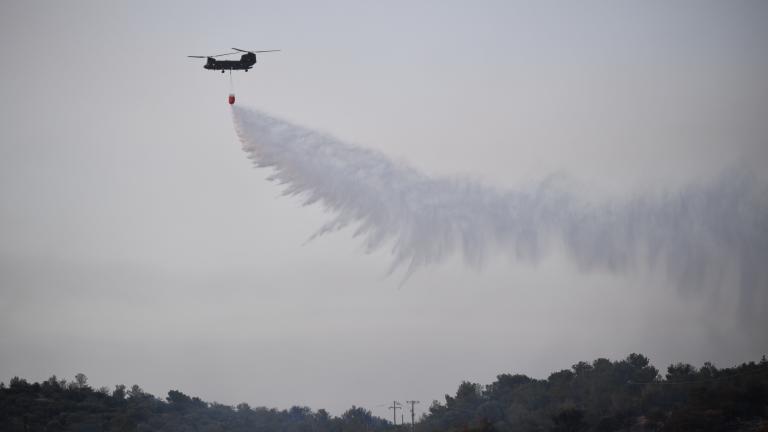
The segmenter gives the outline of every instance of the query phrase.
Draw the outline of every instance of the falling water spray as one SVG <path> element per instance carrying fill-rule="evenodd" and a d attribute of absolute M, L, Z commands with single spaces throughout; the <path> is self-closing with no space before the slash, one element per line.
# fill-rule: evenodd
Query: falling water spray
<path fill-rule="evenodd" d="M 257 167 L 270 167 L 273 171 L 269 179 L 283 185 L 285 195 L 300 196 L 305 205 L 319 204 L 334 215 L 314 236 L 350 227 L 368 251 L 391 247 L 392 270 L 403 268 L 405 277 L 420 268 L 437 263 L 457 252 L 469 266 L 479 267 L 490 254 L 505 253 L 520 261 L 539 261 L 554 247 L 562 247 L 580 269 L 623 272 L 641 265 L 664 270 L 673 282 L 684 288 L 728 284 L 740 287 L 743 300 L 766 303 L 768 284 L 768 189 L 748 173 L 731 172 L 705 185 L 692 186 L 661 196 L 639 195 L 592 205 L 549 179 L 527 189 L 503 190 L 465 179 L 431 177 L 375 151 L 347 144 L 329 135 L 314 131 L 254 110 L 233 106 L 234 125 L 244 151 Z"/>

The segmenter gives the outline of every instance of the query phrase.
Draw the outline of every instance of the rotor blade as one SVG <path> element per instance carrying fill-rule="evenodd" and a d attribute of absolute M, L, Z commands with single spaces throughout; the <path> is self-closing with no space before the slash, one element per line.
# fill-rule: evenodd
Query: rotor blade
<path fill-rule="evenodd" d="M 274 52 L 279 51 L 281 50 L 270 50 L 252 51 L 248 51 L 236 48 L 233 47 L 232 49 L 242 52 L 259 53 L 270 52 Z"/>
<path fill-rule="evenodd" d="M 233 53 L 218 54 L 220 55 L 208 56 L 211 57 L 217 57 L 230 55 L 237 54 L 236 52 L 231 52 Z"/>
<path fill-rule="evenodd" d="M 188 56 L 186 57 L 197 58 L 211 58 L 225 56 L 229 55 L 238 54 L 237 52 L 231 52 L 233 53 L 228 53 L 215 55 L 205 56 Z"/>

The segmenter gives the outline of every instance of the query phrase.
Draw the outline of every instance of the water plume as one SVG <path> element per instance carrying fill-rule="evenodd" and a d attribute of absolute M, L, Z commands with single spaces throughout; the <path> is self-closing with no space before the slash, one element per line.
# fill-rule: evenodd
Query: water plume
<path fill-rule="evenodd" d="M 538 262 L 552 247 L 562 247 L 580 269 L 624 272 L 642 266 L 662 269 L 681 287 L 739 285 L 744 302 L 756 297 L 765 303 L 768 286 L 768 189 L 751 175 L 732 171 L 707 184 L 691 186 L 665 195 L 635 195 L 622 199 L 593 204 L 562 186 L 562 182 L 551 177 L 527 189 L 503 190 L 463 178 L 432 178 L 402 163 L 396 162 L 378 152 L 348 144 L 331 136 L 296 125 L 261 112 L 236 106 L 232 107 L 236 131 L 246 153 L 256 166 L 274 169 L 269 179 L 284 186 L 284 195 L 301 196 L 305 205 L 320 204 L 335 216 L 314 235 L 351 227 L 368 252 L 391 246 L 392 270 L 403 268 L 405 278 L 415 270 L 441 261 L 458 252 L 469 265 L 479 267 L 491 253 L 507 253 L 517 260 Z"/>

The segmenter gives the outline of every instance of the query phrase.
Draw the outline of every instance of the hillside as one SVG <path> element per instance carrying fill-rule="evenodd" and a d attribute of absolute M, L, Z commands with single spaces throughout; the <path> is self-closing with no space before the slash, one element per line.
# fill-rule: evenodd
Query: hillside
<path fill-rule="evenodd" d="M 547 379 L 534 379 L 520 374 L 500 374 L 493 383 L 485 386 L 465 381 L 460 384 L 455 395 L 445 395 L 445 402 L 434 401 L 415 427 L 418 432 L 456 431 L 469 430 L 492 431 L 768 431 L 768 360 L 746 363 L 735 367 L 720 369 L 709 363 L 699 368 L 681 363 L 670 365 L 663 377 L 644 355 L 631 354 L 625 359 L 616 362 L 601 358 L 590 362 L 581 362 L 568 369 L 552 373 Z M 88 385 L 86 376 L 79 373 L 71 383 L 53 376 L 45 381 L 33 384 L 15 376 L 8 384 L 0 383 L 0 431 L 197 431 L 361 432 L 406 429 L 374 416 L 366 409 L 354 406 L 340 416 L 331 416 L 326 410 L 298 407 L 282 410 L 261 407 L 253 408 L 244 403 L 234 406 L 210 403 L 172 389 L 163 400 L 145 392 L 137 385 L 95 389 Z"/>

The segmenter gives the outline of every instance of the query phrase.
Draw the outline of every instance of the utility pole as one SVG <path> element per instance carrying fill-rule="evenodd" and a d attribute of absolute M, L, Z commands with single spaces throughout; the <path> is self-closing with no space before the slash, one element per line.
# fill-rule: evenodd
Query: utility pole
<path fill-rule="evenodd" d="M 396 420 L 396 413 L 398 409 L 401 409 L 401 405 L 399 402 L 395 401 L 393 401 L 393 405 L 388 408 L 393 410 L 393 424 L 396 425 L 397 425 Z"/>
<path fill-rule="evenodd" d="M 421 402 L 416 400 L 412 400 L 410 401 L 406 401 L 406 403 L 411 405 L 411 410 L 412 428 L 412 432 L 415 432 L 415 416 L 414 405 L 419 403 Z"/>

